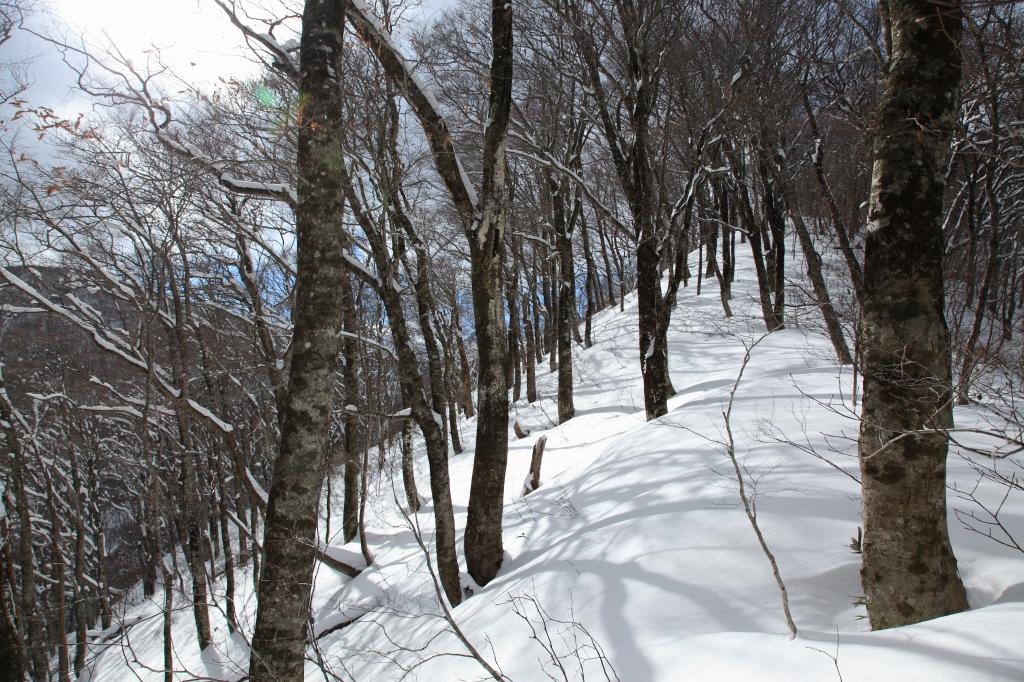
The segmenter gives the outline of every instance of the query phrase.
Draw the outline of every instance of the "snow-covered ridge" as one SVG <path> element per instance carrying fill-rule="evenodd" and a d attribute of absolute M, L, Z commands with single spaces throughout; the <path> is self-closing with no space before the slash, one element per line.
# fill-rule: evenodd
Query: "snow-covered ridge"
<path fill-rule="evenodd" d="M 791 641 L 770 567 L 739 505 L 735 482 L 721 449 L 724 403 L 735 382 L 746 344 L 761 336 L 752 267 L 741 255 L 734 291 L 736 317 L 723 326 L 717 287 L 710 281 L 698 299 L 692 287 L 682 290 L 668 341 L 675 394 L 664 419 L 644 422 L 635 301 L 627 297 L 625 311 L 608 310 L 595 317 L 595 347 L 575 351 L 576 418 L 554 427 L 556 376 L 538 366 L 540 403 L 516 403 L 513 417 L 532 433 L 520 441 L 510 432 L 504 535 L 506 558 L 497 578 L 452 612 L 474 648 L 509 679 L 524 682 L 554 678 L 574 680 L 582 667 L 588 679 L 653 680 L 971 680 L 1024 680 L 1024 556 L 961 528 L 951 514 L 950 531 L 973 611 L 884 632 L 870 632 L 860 605 L 859 557 L 848 546 L 860 523 L 856 457 L 852 375 L 833 364 L 828 339 L 803 326 L 773 333 L 757 345 L 737 389 L 731 423 L 749 484 L 756 483 L 758 520 L 787 585 L 798 636 Z M 399 512 L 400 480 L 378 480 L 367 523 L 374 564 L 354 579 L 319 565 L 312 609 L 316 647 L 310 647 L 305 679 L 379 680 L 404 679 L 437 680 L 483 679 L 487 675 L 438 612 L 437 597 L 416 532 L 432 548 L 432 514 L 428 505 L 410 520 Z M 128 627 L 95 660 L 92 680 L 162 680 L 162 639 L 158 597 L 127 612 Z M 196 650 L 190 611 L 174 613 L 174 641 L 182 678 L 240 679 L 248 655 L 242 635 L 228 636 L 222 616 L 216 616 L 215 645 L 202 654 Z M 474 421 L 463 424 L 464 453 L 450 459 L 457 527 L 464 527 L 473 454 Z M 521 498 L 533 444 L 541 436 L 548 437 L 539 490 Z M 361 556 L 358 544 L 339 547 L 340 505 L 334 501 L 327 547 L 354 562 Z M 250 629 L 255 611 L 250 576 L 239 571 L 241 621 Z M 978 477 L 959 457 L 950 456 L 950 483 L 970 487 Z M 1011 495 L 1004 514 L 1024 532 L 1024 503 Z M 426 463 L 420 458 L 416 468 L 421 491 L 427 491 Z M 949 508 L 970 508 L 951 491 Z M 832 461 L 832 465 L 806 453 L 808 447 Z M 972 415 L 961 412 L 957 423 L 968 423 Z"/>

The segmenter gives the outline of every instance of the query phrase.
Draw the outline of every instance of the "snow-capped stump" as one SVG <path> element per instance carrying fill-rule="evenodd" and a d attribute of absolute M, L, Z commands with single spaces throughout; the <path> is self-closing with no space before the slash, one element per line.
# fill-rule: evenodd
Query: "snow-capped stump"
<path fill-rule="evenodd" d="M 531 430 L 523 429 L 518 420 L 513 423 L 513 429 L 518 439 L 524 439 L 529 436 Z"/>
<path fill-rule="evenodd" d="M 540 472 L 542 460 L 547 439 L 547 436 L 541 436 L 536 442 L 533 449 L 529 473 L 525 482 L 522 494 L 524 497 L 537 489 L 540 485 Z"/>

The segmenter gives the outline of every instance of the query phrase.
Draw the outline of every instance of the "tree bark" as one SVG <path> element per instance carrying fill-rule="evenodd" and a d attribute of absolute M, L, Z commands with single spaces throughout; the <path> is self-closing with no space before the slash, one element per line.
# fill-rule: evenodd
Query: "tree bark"
<path fill-rule="evenodd" d="M 360 465 L 359 453 L 362 446 L 362 437 L 359 414 L 344 409 L 344 431 L 343 514 L 342 519 L 344 543 L 351 542 L 358 535 L 358 524 Z M 359 405 L 360 387 L 358 367 L 359 341 L 353 336 L 359 333 L 357 311 L 352 277 L 346 274 L 341 281 L 342 324 L 344 331 L 348 332 L 342 341 L 343 366 L 342 371 L 346 405 Z"/>
<path fill-rule="evenodd" d="M 572 329 L 574 321 L 573 289 L 575 285 L 575 265 L 572 252 L 571 229 L 567 221 L 564 194 L 567 185 L 552 173 L 548 173 L 547 179 L 552 202 L 554 239 L 559 260 L 559 278 L 555 284 L 558 289 L 558 307 L 555 330 L 558 359 L 558 406 L 559 424 L 564 423 L 574 417 L 572 347 Z"/>
<path fill-rule="evenodd" d="M 959 4 L 926 0 L 889 0 L 894 52 L 877 120 L 871 194 L 865 252 L 863 318 L 864 395 L 859 445 L 863 490 L 862 580 L 869 618 L 874 629 L 897 627 L 961 611 L 969 607 L 948 536 L 945 483 L 949 428 L 953 426 L 949 335 L 944 314 L 942 218 L 945 171 L 958 108 L 961 61 L 959 42 L 962 20 Z"/>
<path fill-rule="evenodd" d="M 402 424 L 401 441 L 403 485 L 410 513 L 415 513 L 419 511 L 420 507 L 419 495 L 416 487 L 413 451 L 414 421 L 410 419 L 405 419 Z"/>
<path fill-rule="evenodd" d="M 300 53 L 300 91 L 305 102 L 298 137 L 298 202 L 296 206 L 297 258 L 292 354 L 286 399 L 282 406 L 280 446 L 269 494 L 256 625 L 253 637 L 249 676 L 255 682 L 302 680 L 320 492 L 324 473 L 324 456 L 340 347 L 341 297 L 345 271 L 342 234 L 338 223 L 344 206 L 336 169 L 342 158 L 339 129 L 342 118 L 339 83 L 345 15 L 343 0 L 308 0 L 304 9 Z"/>
<path fill-rule="evenodd" d="M 379 26 L 361 7 L 350 3 L 347 10 L 360 36 L 375 53 L 391 81 L 396 84 L 418 117 L 430 147 L 436 169 L 453 200 L 469 244 L 473 300 L 479 358 L 477 437 L 465 540 L 468 571 L 480 585 L 491 580 L 501 563 L 501 515 L 507 451 L 508 399 L 506 384 L 507 341 L 503 291 L 503 261 L 506 191 L 506 138 L 512 98 L 512 4 L 501 0 L 491 0 L 492 38 L 488 115 L 483 137 L 483 172 L 479 197 L 471 186 L 444 117 L 396 47 Z"/>

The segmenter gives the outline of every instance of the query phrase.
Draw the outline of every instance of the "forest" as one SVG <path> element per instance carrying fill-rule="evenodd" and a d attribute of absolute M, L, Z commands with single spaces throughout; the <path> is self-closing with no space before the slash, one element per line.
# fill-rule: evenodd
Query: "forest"
<path fill-rule="evenodd" d="M 426 6 L 406 0 L 198 0 L 229 44 L 245 52 L 249 71 L 194 83 L 155 46 L 140 55 L 82 32 L 42 0 L 0 0 L 0 587 L 0 680 L 490 680 L 867 679 L 1021 679 L 1024 560 L 1024 17 L 1017 2 L 969 0 L 451 0 Z M 62 59 L 73 104 L 56 108 L 33 100 L 34 61 L 8 47 L 25 35 Z"/>

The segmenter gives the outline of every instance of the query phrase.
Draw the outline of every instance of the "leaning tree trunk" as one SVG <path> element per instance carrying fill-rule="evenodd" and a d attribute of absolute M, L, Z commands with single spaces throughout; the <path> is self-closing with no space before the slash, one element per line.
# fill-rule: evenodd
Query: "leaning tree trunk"
<path fill-rule="evenodd" d="M 296 208 L 297 258 L 292 356 L 281 423 L 280 449 L 274 467 L 265 527 L 264 556 L 259 588 L 259 601 L 249 671 L 251 681 L 302 680 L 307 636 L 307 621 L 313 571 L 319 500 L 324 470 L 324 456 L 340 347 L 341 295 L 345 270 L 342 232 L 338 226 L 344 203 L 336 169 L 342 158 L 339 131 L 342 116 L 339 83 L 346 4 L 341 0 L 309 0 L 305 5 L 300 51 L 300 91 L 305 101 L 298 133 L 298 200 Z"/>
<path fill-rule="evenodd" d="M 437 169 L 456 206 L 469 244 L 474 310 L 479 355 L 478 412 L 477 437 L 465 540 L 468 573 L 480 584 L 486 584 L 495 574 L 502 560 L 501 518 L 507 450 L 508 402 L 505 366 L 507 360 L 506 327 L 502 281 L 506 181 L 506 144 L 512 97 L 512 4 L 501 0 L 491 0 L 492 40 L 488 121 L 483 134 L 483 168 L 480 197 L 469 183 L 444 117 L 395 44 L 361 4 L 348 3 L 347 8 L 361 39 L 369 46 L 420 120 Z"/>
<path fill-rule="evenodd" d="M 776 180 L 779 187 L 782 202 L 789 214 L 804 255 L 808 278 L 811 283 L 817 306 L 821 313 L 838 361 L 842 365 L 853 365 L 853 359 L 845 339 L 841 323 L 830 296 L 823 272 L 822 260 L 816 249 L 810 232 L 798 207 L 793 200 L 793 192 L 786 177 L 788 173 L 784 158 L 779 158 L 780 163 Z"/>
<path fill-rule="evenodd" d="M 864 355 L 864 394 L 859 445 L 863 492 L 862 580 L 870 623 L 877 629 L 901 626 L 965 610 L 968 606 L 948 536 L 945 486 L 948 430 L 953 425 L 949 334 L 944 314 L 942 221 L 944 180 L 953 127 L 957 118 L 961 62 L 959 41 L 962 19 L 959 3 L 930 0 L 889 0 L 894 54 L 877 118 L 871 195 L 865 253 L 862 348 Z"/>
<path fill-rule="evenodd" d="M 443 379 L 439 358 L 428 359 L 434 403 L 427 403 L 426 388 L 420 372 L 420 365 L 412 346 L 412 337 L 405 314 L 401 292 L 393 286 L 385 285 L 375 287 L 386 312 L 394 343 L 399 369 L 399 378 L 404 404 L 408 406 L 424 437 L 430 474 L 430 483 L 435 522 L 435 540 L 439 581 L 452 606 L 459 605 L 462 596 L 459 578 L 454 513 L 452 505 L 448 464 L 448 451 L 443 431 L 444 393 Z M 376 269 L 383 281 L 394 282 L 399 262 L 391 257 L 385 236 L 366 213 L 347 169 L 339 163 L 337 170 L 343 190 L 355 217 L 365 234 Z M 429 335 L 426 344 L 434 346 L 433 355 L 438 353 L 431 320 L 433 303 L 426 278 L 426 250 L 417 246 L 419 264 L 417 294 L 422 332 Z M 412 482 L 411 451 L 407 458 L 403 442 L 403 473 L 412 513 L 420 507 L 411 503 L 416 487 Z M 390 205 L 391 218 L 401 221 L 407 234 L 415 238 L 411 225 L 395 205 Z M 362 476 L 364 489 L 367 474 L 364 461 Z"/>

